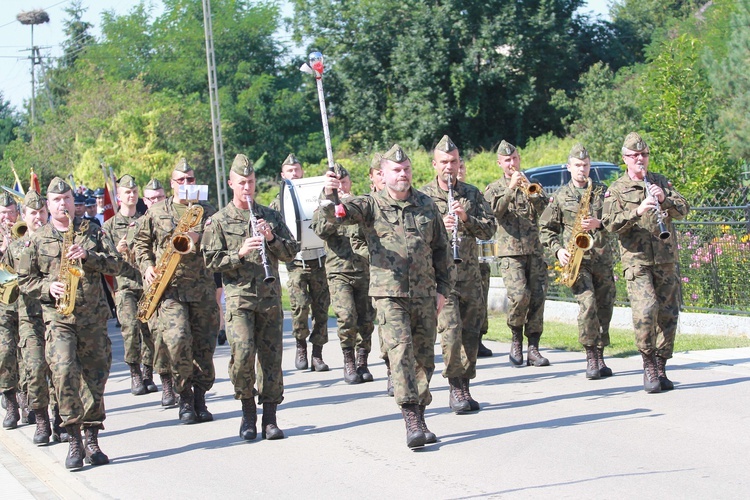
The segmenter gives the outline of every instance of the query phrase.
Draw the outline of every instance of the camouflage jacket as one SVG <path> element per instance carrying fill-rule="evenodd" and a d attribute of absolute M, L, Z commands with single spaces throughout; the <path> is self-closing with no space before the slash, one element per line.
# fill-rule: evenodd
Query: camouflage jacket
<path fill-rule="evenodd" d="M 174 230 L 178 224 L 180 217 L 173 205 L 173 196 L 151 206 L 147 213 L 139 220 L 138 227 L 133 243 L 136 264 L 143 275 L 150 265 L 154 267 L 166 249 L 170 247 Z M 185 302 L 192 302 L 201 301 L 209 296 L 214 297 L 215 286 L 212 272 L 207 270 L 200 248 L 200 238 L 192 252 L 182 255 L 163 297 Z M 203 234 L 205 221 L 217 211 L 211 205 L 201 202 L 204 210 L 201 220 L 192 230 L 200 236 Z"/>
<path fill-rule="evenodd" d="M 361 224 L 370 254 L 370 278 L 369 295 L 373 297 L 420 297 L 435 296 L 437 292 L 447 297 L 455 283 L 455 270 L 445 228 L 437 207 L 430 197 L 412 188 L 409 198 L 403 201 L 394 200 L 386 190 L 373 194 L 351 198 L 343 202 L 346 212 L 343 224 Z M 328 222 L 335 222 L 333 203 L 321 207 Z"/>
<path fill-rule="evenodd" d="M 497 228 L 496 220 L 481 192 L 475 186 L 457 181 L 453 193 L 454 199 L 460 202 L 469 217 L 466 222 L 459 222 L 458 234 L 459 242 L 459 254 L 463 262 L 457 265 L 457 282 L 472 281 L 478 283 L 481 278 L 478 266 L 478 250 L 476 240 L 488 240 L 492 238 Z M 442 217 L 448 213 L 448 192 L 441 189 L 436 178 L 432 182 L 419 189 L 433 199 Z M 448 244 L 452 246 L 452 232 L 447 232 Z"/>
<path fill-rule="evenodd" d="M 644 181 L 633 181 L 626 173 L 611 185 L 605 196 L 603 211 L 603 223 L 606 229 L 618 235 L 623 270 L 636 265 L 657 265 L 677 262 L 677 246 L 673 221 L 684 218 L 689 211 L 689 206 L 685 198 L 672 188 L 671 183 L 662 174 L 648 173 L 649 182 L 661 187 L 665 194 L 665 200 L 660 206 L 665 215 L 663 221 L 672 235 L 665 240 L 660 240 L 656 211 L 650 211 L 639 218 L 635 210 L 646 197 Z"/>
<path fill-rule="evenodd" d="M 58 281 L 62 255 L 63 235 L 50 222 L 36 231 L 29 240 L 28 251 L 21 254 L 17 269 L 21 291 L 32 299 L 41 301 L 45 322 L 76 323 L 76 317 L 85 317 L 88 322 L 109 316 L 109 308 L 103 291 L 101 274 L 118 275 L 124 263 L 119 253 L 113 252 L 105 242 L 100 226 L 87 222 L 76 216 L 74 220 L 74 244 L 80 244 L 87 252 L 87 258 L 80 263 L 85 275 L 79 281 L 76 293 L 75 307 L 72 314 L 68 317 L 60 315 L 55 308 L 56 300 L 49 294 L 51 282 Z"/>
<path fill-rule="evenodd" d="M 125 262 L 121 273 L 115 277 L 116 290 L 123 290 L 128 289 L 140 292 L 143 288 L 141 275 L 135 264 L 133 249 L 133 239 L 138 229 L 138 221 L 143 215 L 138 213 L 131 217 L 127 217 L 118 212 L 115 216 L 106 221 L 103 226 L 104 233 L 108 244 L 115 250 L 119 241 L 125 236 L 129 249 L 127 257 L 123 256 Z"/>
<path fill-rule="evenodd" d="M 553 256 L 556 257 L 559 250 L 567 247 L 572 235 L 572 231 L 577 221 L 583 193 L 571 182 L 562 186 L 549 198 L 549 204 L 542 214 L 539 221 L 540 229 L 540 238 L 543 245 L 551 250 Z M 593 239 L 593 247 L 584 253 L 583 262 L 592 262 L 597 265 L 612 266 L 614 261 L 612 239 L 610 234 L 601 226 L 589 233 Z M 606 186 L 596 181 L 592 181 L 589 215 L 601 220 Z"/>
<path fill-rule="evenodd" d="M 537 223 L 539 216 L 548 204 L 548 198 L 543 195 L 530 198 L 526 196 L 521 188 L 508 189 L 510 179 L 503 177 L 487 186 L 484 195 L 492 210 L 497 221 L 498 229 L 496 235 L 498 252 L 498 256 L 541 255 L 543 251 L 539 236 Z"/>
<path fill-rule="evenodd" d="M 314 213 L 311 226 L 314 231 L 325 243 L 326 256 L 327 260 L 325 265 L 327 275 L 349 273 L 369 274 L 369 253 L 366 246 L 363 229 L 358 225 L 338 225 L 327 221 L 322 211 L 318 209 Z M 364 246 L 364 252 L 361 251 Z"/>
<path fill-rule="evenodd" d="M 266 255 L 275 279 L 272 283 L 264 283 L 265 274 L 259 251 L 253 251 L 245 257 L 239 257 L 238 253 L 245 240 L 251 236 L 249 225 L 249 211 L 240 209 L 231 202 L 206 221 L 202 244 L 203 251 L 208 271 L 221 273 L 226 297 L 281 297 L 281 288 L 278 270 L 278 261 L 290 261 L 299 249 L 299 245 L 293 238 L 278 212 L 265 206 L 254 204 L 253 211 L 257 219 L 264 219 L 271 227 L 275 237 L 272 241 L 266 243 Z"/>
<path fill-rule="evenodd" d="M 15 270 L 20 263 L 23 253 L 28 252 L 30 244 L 30 234 L 27 234 L 11 243 L 2 258 L 2 262 L 11 268 Z M 39 300 L 31 299 L 28 295 L 21 293 L 16 304 L 18 308 L 19 317 L 24 318 L 38 318 L 42 317 L 42 308 Z"/>

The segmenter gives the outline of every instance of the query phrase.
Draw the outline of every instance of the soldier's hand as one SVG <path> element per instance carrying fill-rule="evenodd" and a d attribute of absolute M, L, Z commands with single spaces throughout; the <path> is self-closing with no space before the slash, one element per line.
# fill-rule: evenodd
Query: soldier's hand
<path fill-rule="evenodd" d="M 443 221 L 446 229 L 448 233 L 452 232 L 455 225 L 455 219 L 453 215 L 447 214 L 443 217 Z"/>
<path fill-rule="evenodd" d="M 66 256 L 67 259 L 78 260 L 78 259 L 85 260 L 88 254 L 86 250 L 81 246 L 77 244 L 70 245 L 70 247 Z"/>
<path fill-rule="evenodd" d="M 445 296 L 444 297 L 441 293 L 437 293 L 436 298 L 436 305 L 437 313 L 439 314 L 443 308 L 445 304 L 446 301 Z"/>
<path fill-rule="evenodd" d="M 56 281 L 50 284 L 50 294 L 53 298 L 58 299 L 65 294 L 65 286 L 62 282 Z"/>
<path fill-rule="evenodd" d="M 511 175 L 511 180 L 509 184 L 509 189 L 513 189 L 521 185 L 525 177 L 520 171 L 516 171 Z"/>
<path fill-rule="evenodd" d="M 557 253 L 557 257 L 559 261 L 563 267 L 567 265 L 569 261 L 570 257 L 570 253 L 565 248 L 561 248 Z"/>
<path fill-rule="evenodd" d="M 123 237 L 117 244 L 116 248 L 118 252 L 123 254 L 127 253 L 129 249 L 128 248 L 127 242 L 125 237 Z"/>
<path fill-rule="evenodd" d="M 153 282 L 156 277 L 155 267 L 153 266 L 149 266 L 146 271 L 143 277 L 143 278 L 148 286 L 149 285 Z"/>
<path fill-rule="evenodd" d="M 265 221 L 265 220 L 261 218 L 257 220 L 257 230 L 264 236 L 266 241 L 271 241 L 274 237 L 272 229 L 270 224 Z"/>
<path fill-rule="evenodd" d="M 466 222 L 468 219 L 468 215 L 465 210 L 462 204 L 455 199 L 451 207 L 453 211 L 459 218 L 462 222 Z"/>
<path fill-rule="evenodd" d="M 636 209 L 637 216 L 642 216 L 650 210 L 654 210 L 657 209 L 658 203 L 655 198 L 651 197 L 652 196 L 647 196 Z"/>
<path fill-rule="evenodd" d="M 657 185 L 652 183 L 649 187 L 649 193 L 661 203 L 665 200 L 665 194 L 661 187 Z"/>
<path fill-rule="evenodd" d="M 601 227 L 601 222 L 599 219 L 592 217 L 588 217 L 582 220 L 581 226 L 584 231 L 590 231 Z"/>
<path fill-rule="evenodd" d="M 325 176 L 324 187 L 324 191 L 326 195 L 330 195 L 334 192 L 332 191 L 340 189 L 340 182 L 334 171 L 326 171 Z"/>
<path fill-rule="evenodd" d="M 238 255 L 242 258 L 246 257 L 251 251 L 259 250 L 261 247 L 265 238 L 262 236 L 253 236 L 245 239 L 242 246 L 238 252 Z"/>

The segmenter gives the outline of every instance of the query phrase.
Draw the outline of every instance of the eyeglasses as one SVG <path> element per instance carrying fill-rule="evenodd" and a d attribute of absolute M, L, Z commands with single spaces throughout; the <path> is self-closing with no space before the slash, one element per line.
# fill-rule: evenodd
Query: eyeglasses
<path fill-rule="evenodd" d="M 147 200 L 153 203 L 161 201 L 165 199 L 167 197 L 164 195 L 155 195 L 157 196 L 149 197 L 143 197 Z"/>
<path fill-rule="evenodd" d="M 649 156 L 649 152 L 638 152 L 640 153 L 628 154 L 627 154 L 622 155 L 631 159 L 636 159 L 640 156 L 644 158 L 648 158 Z"/>
<path fill-rule="evenodd" d="M 177 182 L 175 183 L 181 184 L 186 183 L 191 184 L 195 182 L 195 177 L 189 176 L 188 177 L 176 178 L 172 178 L 172 181 Z"/>

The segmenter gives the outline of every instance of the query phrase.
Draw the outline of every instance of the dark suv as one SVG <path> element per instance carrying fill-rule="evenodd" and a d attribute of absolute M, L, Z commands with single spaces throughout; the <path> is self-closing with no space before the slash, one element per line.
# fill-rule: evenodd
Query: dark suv
<path fill-rule="evenodd" d="M 536 182 L 542 185 L 547 195 L 551 195 L 561 186 L 569 182 L 571 177 L 566 167 L 566 164 L 558 164 L 532 168 L 524 171 L 523 172 L 532 183 Z M 623 172 L 617 165 L 607 162 L 592 162 L 589 176 L 593 180 L 601 182 L 608 185 L 612 181 L 621 175 Z"/>

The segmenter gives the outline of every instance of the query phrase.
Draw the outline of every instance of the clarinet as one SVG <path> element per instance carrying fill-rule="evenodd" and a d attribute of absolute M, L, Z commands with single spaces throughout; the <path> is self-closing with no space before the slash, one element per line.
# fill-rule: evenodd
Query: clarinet
<path fill-rule="evenodd" d="M 252 236 L 263 236 L 264 240 L 259 250 L 265 276 L 263 280 L 266 283 L 272 283 L 275 281 L 275 277 L 272 272 L 271 267 L 268 261 L 266 250 L 265 236 L 261 234 L 258 228 L 257 219 L 252 209 L 253 202 L 251 196 L 246 196 L 246 200 L 248 204 L 249 214 L 249 230 Z"/>
<path fill-rule="evenodd" d="M 657 215 L 657 221 L 659 228 L 659 235 L 658 235 L 661 240 L 665 240 L 669 238 L 671 234 L 666 225 L 664 221 L 664 212 L 660 210 L 658 206 L 655 208 Z M 644 171 L 644 183 L 647 196 L 651 196 L 650 192 L 650 188 L 651 184 L 647 177 L 647 173 L 641 165 L 641 170 Z M 656 200 L 658 205 L 658 198 L 657 200 Z"/>
<path fill-rule="evenodd" d="M 459 247 L 458 226 L 459 220 L 452 208 L 454 200 L 453 189 L 453 179 L 451 174 L 448 174 L 448 214 L 454 217 L 454 224 L 452 232 L 452 242 L 453 259 L 454 263 L 458 264 L 462 262 L 459 252 Z"/>

